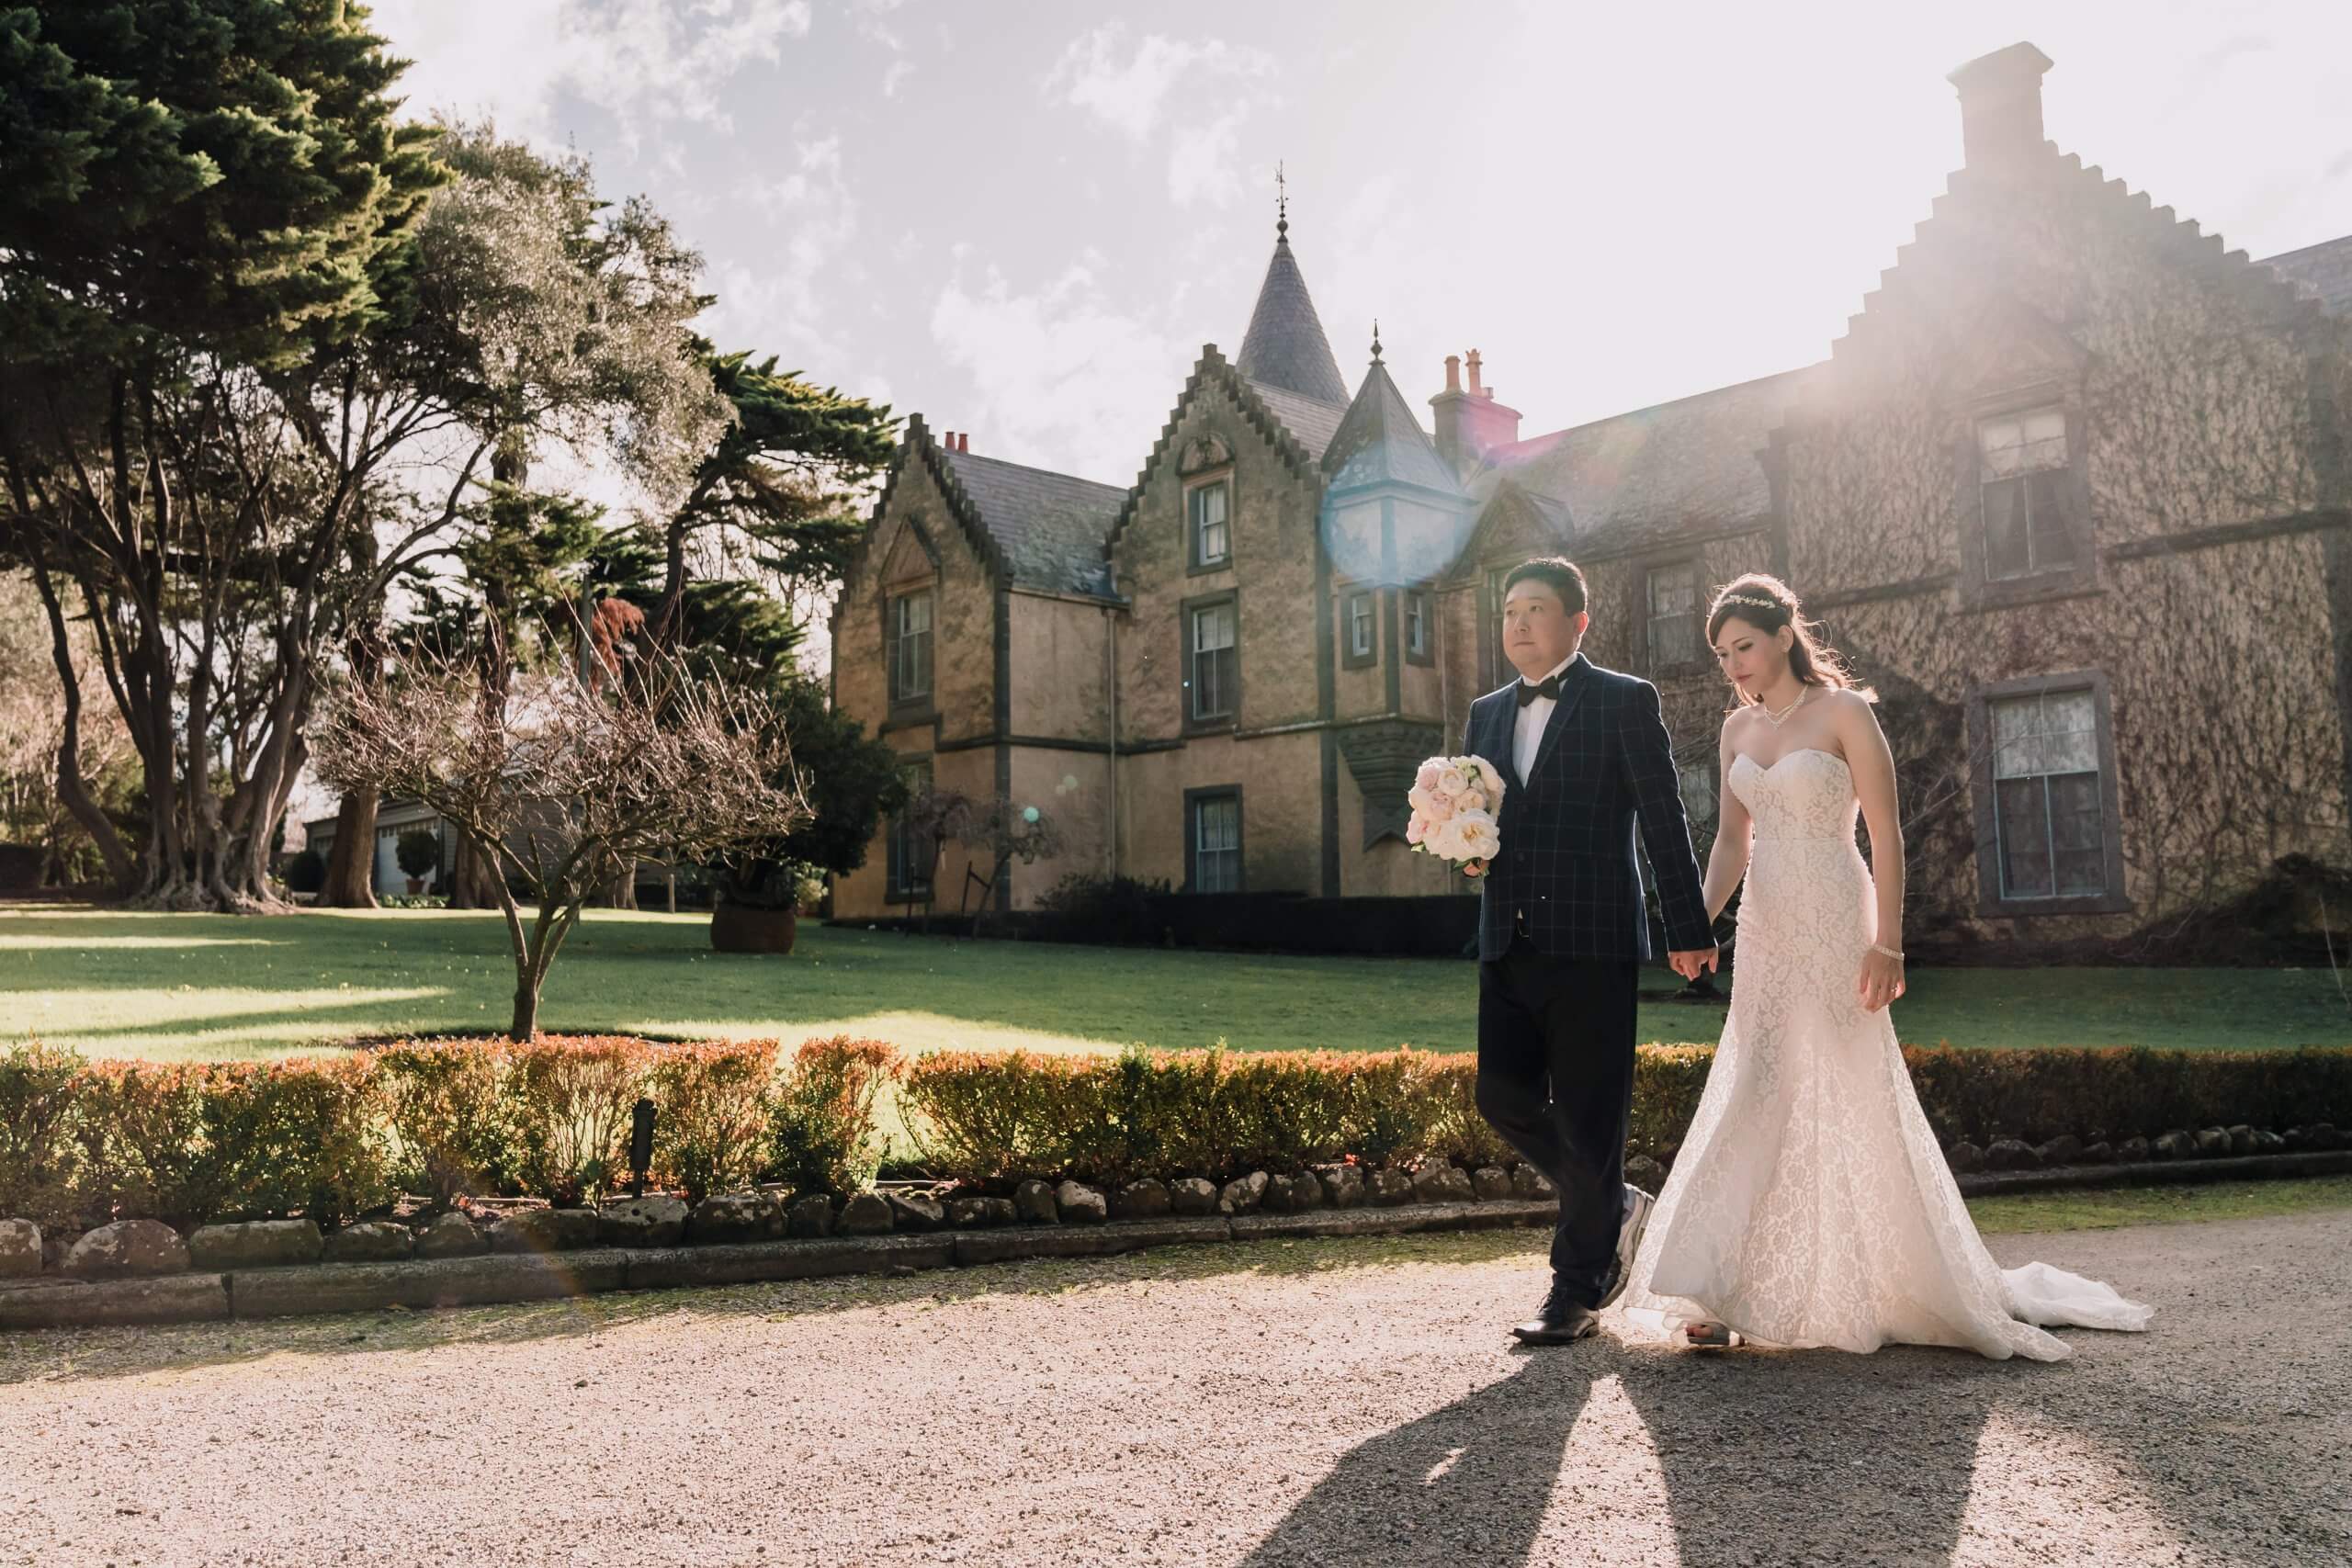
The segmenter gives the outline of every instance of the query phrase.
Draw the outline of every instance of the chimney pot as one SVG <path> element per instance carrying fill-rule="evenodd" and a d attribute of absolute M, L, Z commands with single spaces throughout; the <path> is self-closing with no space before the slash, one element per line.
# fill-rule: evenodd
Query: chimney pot
<path fill-rule="evenodd" d="M 957 433 L 957 451 L 962 452 L 968 452 L 968 432 Z"/>
<path fill-rule="evenodd" d="M 2041 151 L 2045 145 L 2040 81 L 2053 62 L 2030 42 L 2021 41 L 1964 63 L 1948 75 L 1961 100 L 1965 167 L 1974 170 L 2011 166 Z"/>
<path fill-rule="evenodd" d="M 1466 355 L 1466 364 L 1468 375 L 1468 389 L 1471 395 L 1477 398 L 1486 395 L 1482 381 L 1482 361 L 1480 352 L 1474 348 Z"/>
<path fill-rule="evenodd" d="M 1455 355 L 1450 355 L 1444 357 L 1445 374 L 1445 391 L 1457 393 L 1460 389 L 1460 378 L 1461 357 Z"/>

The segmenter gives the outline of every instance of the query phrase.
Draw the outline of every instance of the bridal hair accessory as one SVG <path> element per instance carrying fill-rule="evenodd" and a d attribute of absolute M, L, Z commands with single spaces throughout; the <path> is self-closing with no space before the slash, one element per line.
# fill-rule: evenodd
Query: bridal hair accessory
<path fill-rule="evenodd" d="M 1772 610 L 1785 610 L 1785 606 L 1775 601 L 1765 597 L 1738 594 L 1725 594 L 1717 599 L 1718 605 L 1728 604 L 1747 604 Z"/>

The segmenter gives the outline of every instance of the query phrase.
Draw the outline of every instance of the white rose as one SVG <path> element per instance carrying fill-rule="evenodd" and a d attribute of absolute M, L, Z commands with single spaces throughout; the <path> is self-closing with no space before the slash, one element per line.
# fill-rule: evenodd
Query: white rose
<path fill-rule="evenodd" d="M 1456 818 L 1441 822 L 1424 837 L 1424 843 L 1429 850 L 1445 860 L 1456 862 L 1467 858 L 1462 847 L 1463 819 Z"/>
<path fill-rule="evenodd" d="M 1408 791 L 1408 803 L 1416 812 L 1431 823 L 1442 822 L 1453 816 L 1454 808 L 1450 799 L 1423 790 L 1418 786 Z"/>
<path fill-rule="evenodd" d="M 1470 811 L 1460 814 L 1449 824 L 1461 852 L 1455 858 L 1490 860 L 1499 852 L 1499 834 L 1494 820 L 1483 812 Z"/>
<path fill-rule="evenodd" d="M 1495 764 L 1481 757 L 1474 756 L 1465 760 L 1476 769 L 1477 788 L 1488 797 L 1489 809 L 1498 814 L 1504 799 L 1506 788 L 1503 773 Z"/>
<path fill-rule="evenodd" d="M 1449 761 L 1440 772 L 1437 794 L 1450 800 L 1456 796 L 1469 786 L 1462 768 Z"/>
<path fill-rule="evenodd" d="M 1487 797 L 1478 789 L 1474 787 L 1465 791 L 1457 801 L 1458 809 L 1467 812 L 1485 812 L 1488 806 Z"/>

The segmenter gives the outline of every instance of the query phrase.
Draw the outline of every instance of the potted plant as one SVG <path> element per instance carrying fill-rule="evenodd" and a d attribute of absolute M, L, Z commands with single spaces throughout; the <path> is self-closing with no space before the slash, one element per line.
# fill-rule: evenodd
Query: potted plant
<path fill-rule="evenodd" d="M 901 807 L 908 796 L 896 757 L 888 744 L 867 735 L 859 722 L 829 707 L 822 687 L 805 680 L 793 680 L 775 698 L 786 723 L 794 771 L 813 815 L 805 826 L 787 836 L 747 845 L 707 866 L 715 894 L 710 942 L 719 953 L 789 953 L 810 880 L 825 874 L 845 874 L 860 867 L 884 816 Z"/>
<path fill-rule="evenodd" d="M 401 832 L 396 844 L 396 861 L 407 878 L 406 890 L 411 897 L 425 892 L 427 881 L 439 868 L 440 846 L 438 835 L 430 829 L 419 827 Z"/>

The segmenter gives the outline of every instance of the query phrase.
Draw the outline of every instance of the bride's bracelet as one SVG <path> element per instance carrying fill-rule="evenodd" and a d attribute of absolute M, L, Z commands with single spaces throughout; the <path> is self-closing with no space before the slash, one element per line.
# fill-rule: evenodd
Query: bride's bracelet
<path fill-rule="evenodd" d="M 1870 951 L 1901 961 L 1905 957 L 1902 952 L 1888 948 L 1874 942 L 1868 945 Z"/>

